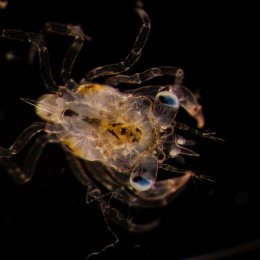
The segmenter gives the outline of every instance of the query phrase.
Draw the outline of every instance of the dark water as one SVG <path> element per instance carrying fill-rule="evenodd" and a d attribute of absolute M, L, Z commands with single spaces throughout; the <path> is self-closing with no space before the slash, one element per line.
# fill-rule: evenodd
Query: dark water
<path fill-rule="evenodd" d="M 129 73 L 130 74 L 160 65 L 176 66 L 185 69 L 185 85 L 195 92 L 199 92 L 206 119 L 205 130 L 217 132 L 219 136 L 226 140 L 224 144 L 195 137 L 201 157 L 196 163 L 201 172 L 216 178 L 216 182 L 191 181 L 178 199 L 167 207 L 157 210 L 162 220 L 161 224 L 157 229 L 146 234 L 132 234 L 114 227 L 114 231 L 118 234 L 120 241 L 115 247 L 96 257 L 96 259 L 116 259 L 133 258 L 152 259 L 156 257 L 176 259 L 184 259 L 212 252 L 218 252 L 210 256 L 195 259 L 259 259 L 260 235 L 258 206 L 259 202 L 259 189 L 258 128 L 256 124 L 259 112 L 257 91 L 260 82 L 259 65 L 259 44 L 255 10 L 257 6 L 226 6 L 214 3 L 185 5 L 177 2 L 170 6 L 166 0 L 152 3 L 144 1 L 146 10 L 150 16 L 152 24 L 152 31 L 141 59 Z M 61 150 L 54 145 L 49 145 L 41 157 L 34 180 L 22 187 L 17 187 L 2 169 L 0 177 L 0 220 L 1 254 L 5 255 L 4 259 L 15 259 L 24 257 L 38 259 L 83 259 L 87 254 L 113 242 L 113 238 L 108 231 L 101 214 L 96 204 L 85 205 L 85 188 L 80 185 L 70 173 Z M 134 6 L 132 1 L 106 1 L 84 2 L 76 0 L 66 5 L 57 1 L 37 1 L 32 5 L 27 1 L 11 2 L 6 10 L 0 10 L 0 29 L 9 28 L 36 32 L 47 22 L 57 22 L 79 24 L 94 40 L 86 44 L 75 66 L 73 77 L 78 80 L 82 78 L 85 72 L 97 66 L 121 61 L 128 54 L 140 26 L 139 17 L 133 12 Z M 25 127 L 37 120 L 33 108 L 20 101 L 20 97 L 34 99 L 46 92 L 40 76 L 37 60 L 32 68 L 27 63 L 28 44 L 0 38 L 0 68 L 1 90 L 0 100 L 1 145 L 8 147 Z M 52 35 L 47 37 L 52 69 L 56 82 L 60 85 L 59 72 L 62 61 L 70 42 L 66 37 Z M 7 52 L 16 57 L 7 63 L 5 56 Z M 26 149 L 16 159 L 22 163 Z M 159 83 L 171 82 L 167 77 Z"/>

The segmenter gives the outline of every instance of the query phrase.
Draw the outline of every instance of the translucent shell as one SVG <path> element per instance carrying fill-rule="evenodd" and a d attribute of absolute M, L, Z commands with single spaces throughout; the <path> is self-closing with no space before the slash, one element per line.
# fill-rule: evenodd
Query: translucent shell
<path fill-rule="evenodd" d="M 157 177 L 158 166 L 158 162 L 162 163 L 167 157 L 175 157 L 180 154 L 195 155 L 193 151 L 181 146 L 176 139 L 173 131 L 167 132 L 167 129 L 173 129 L 172 123 L 173 123 L 179 108 L 182 104 L 178 96 L 173 91 L 177 87 L 169 85 L 161 90 L 156 87 L 157 93 L 154 93 L 154 97 L 145 96 L 142 88 L 138 89 L 143 93 L 139 94 L 137 89 L 134 93 L 123 93 L 107 85 L 93 84 L 85 84 L 78 87 L 75 92 L 74 98 L 67 100 L 55 94 L 50 94 L 42 96 L 36 105 L 36 113 L 45 120 L 60 125 L 60 130 L 57 134 L 58 138 L 69 151 L 81 158 L 88 161 L 98 161 L 124 175 L 129 176 L 129 182 L 133 188 L 139 191 L 146 191 L 153 187 Z M 160 150 L 163 159 L 158 159 L 157 154 Z M 149 87 L 150 93 L 153 93 L 155 87 Z M 178 139 L 184 143 L 185 139 L 179 136 Z"/>
<path fill-rule="evenodd" d="M 136 223 L 131 217 L 118 218 L 120 209 L 116 210 L 110 203 L 111 196 L 124 204 L 138 208 L 154 208 L 167 205 L 177 194 L 194 173 L 185 168 L 179 169 L 173 165 L 175 159 L 184 162 L 183 156 L 199 156 L 185 146 L 194 144 L 178 133 L 178 130 L 187 131 L 211 138 L 211 135 L 202 133 L 176 121 L 176 117 L 179 109 L 183 109 L 197 121 L 197 127 L 201 129 L 204 125 L 204 118 L 202 109 L 195 96 L 189 89 L 181 84 L 185 73 L 180 68 L 168 66 L 160 66 L 142 71 L 131 75 L 124 73 L 137 62 L 147 41 L 150 30 L 150 20 L 139 1 L 137 1 L 136 11 L 141 19 L 142 25 L 131 50 L 124 60 L 118 63 L 101 66 L 88 71 L 79 82 L 71 77 L 73 67 L 85 40 L 90 39 L 79 26 L 56 23 L 47 23 L 40 34 L 9 29 L 0 30 L 0 37 L 12 40 L 23 41 L 33 44 L 30 55 L 32 60 L 38 51 L 42 77 L 46 88 L 51 93 L 41 96 L 37 102 L 27 99 L 22 99 L 36 108 L 36 113 L 45 122 L 36 122 L 23 131 L 10 148 L 0 147 L 0 162 L 16 182 L 20 184 L 28 182 L 34 174 L 37 162 L 43 149 L 47 143 L 57 143 L 63 148 L 71 170 L 79 181 L 88 188 L 88 199 L 99 200 L 103 212 L 108 218 L 132 231 L 146 231 L 157 225 L 158 221 L 150 222 L 144 225 Z M 48 51 L 44 37 L 46 33 L 51 33 L 71 37 L 72 42 L 62 63 L 61 78 L 63 86 L 58 85 L 53 78 L 51 71 Z M 12 157 L 20 151 L 35 135 L 41 131 L 45 133 L 37 138 L 28 153 L 23 168 L 18 167 Z M 169 76 L 173 78 L 172 84 L 155 86 L 149 85 L 137 86 L 161 76 Z M 115 88 L 120 84 L 128 84 L 133 86 L 122 92 Z M 169 174 L 164 178 L 157 178 L 161 171 Z M 0 1 L 0 8 L 5 6 L 6 1 Z"/>
<path fill-rule="evenodd" d="M 143 164 L 147 166 L 150 162 L 155 148 L 159 143 L 157 130 L 154 126 L 154 120 L 152 110 L 152 103 L 148 98 L 130 94 L 124 94 L 109 86 L 95 84 L 86 84 L 79 87 L 76 93 L 75 101 L 66 101 L 58 96 L 53 94 L 45 95 L 40 98 L 36 106 L 36 113 L 46 121 L 58 123 L 62 126 L 62 131 L 58 134 L 59 138 L 68 149 L 82 159 L 90 161 L 99 161 L 108 166 L 115 168 L 116 170 L 125 174 L 136 173 Z M 153 166 L 151 170 L 153 178 L 145 178 L 151 182 L 149 188 L 152 186 L 156 178 L 157 167 Z M 144 188 L 145 185 L 140 186 L 140 181 L 137 186 L 136 178 L 131 178 L 134 187 L 140 190 Z M 147 156 L 149 163 L 145 162 Z M 153 159 L 154 163 L 157 160 Z"/>

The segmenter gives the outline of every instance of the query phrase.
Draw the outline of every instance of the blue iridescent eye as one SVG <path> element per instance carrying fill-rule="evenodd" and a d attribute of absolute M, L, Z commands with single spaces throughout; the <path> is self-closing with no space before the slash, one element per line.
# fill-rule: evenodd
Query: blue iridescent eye
<path fill-rule="evenodd" d="M 161 102 L 167 105 L 172 106 L 176 106 L 176 100 L 169 96 L 160 96 L 159 99 Z"/>
<path fill-rule="evenodd" d="M 168 91 L 163 91 L 159 93 L 158 93 L 157 97 L 160 102 L 164 105 L 169 107 L 173 107 L 175 108 L 179 107 L 179 101 L 178 97 L 174 94 Z"/>
<path fill-rule="evenodd" d="M 153 157 L 145 156 L 144 157 L 140 159 L 138 164 L 136 166 L 131 172 L 129 180 L 132 187 L 138 191 L 146 191 L 150 189 L 151 189 L 155 182 L 157 174 L 158 165 L 157 161 L 158 159 Z"/>
<path fill-rule="evenodd" d="M 142 176 L 137 176 L 132 179 L 132 183 L 135 188 L 140 191 L 144 191 L 150 188 L 153 184 L 154 183 L 150 180 Z"/>

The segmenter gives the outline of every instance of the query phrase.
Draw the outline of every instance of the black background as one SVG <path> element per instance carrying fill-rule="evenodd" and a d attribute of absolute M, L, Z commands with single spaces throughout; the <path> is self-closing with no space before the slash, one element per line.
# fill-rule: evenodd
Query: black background
<path fill-rule="evenodd" d="M 152 25 L 151 33 L 141 59 L 131 70 L 129 74 L 162 65 L 176 66 L 185 70 L 184 84 L 201 96 L 200 102 L 204 109 L 206 121 L 205 130 L 217 132 L 219 136 L 226 140 L 224 144 L 195 137 L 198 143 L 200 172 L 216 177 L 216 183 L 195 181 L 191 181 L 178 199 L 165 208 L 157 210 L 163 221 L 157 229 L 148 233 L 135 235 L 115 227 L 113 229 L 119 236 L 120 242 L 113 248 L 92 259 L 125 259 L 130 258 L 151 259 L 155 257 L 181 259 L 234 246 L 258 238 L 260 230 L 259 226 L 258 161 L 259 132 L 256 123 L 259 117 L 258 98 L 257 92 L 260 84 L 257 15 L 255 6 L 224 5 L 220 3 L 190 4 L 162 1 L 144 1 L 144 6 L 150 17 Z M 21 187 L 15 185 L 7 174 L 0 167 L 0 249 L 1 259 L 33 258 L 38 259 L 82 259 L 90 253 L 112 242 L 113 238 L 108 231 L 101 214 L 96 204 L 86 205 L 85 200 L 86 191 L 74 178 L 68 168 L 61 149 L 55 145 L 50 145 L 43 151 L 34 179 L 29 183 Z M 68 3 L 47 0 L 30 2 L 31 1 L 11 1 L 5 10 L 0 10 L 0 29 L 6 28 L 37 32 L 47 22 L 57 22 L 81 25 L 85 32 L 93 38 L 93 42 L 86 42 L 73 72 L 74 79 L 81 79 L 85 72 L 95 67 L 121 61 L 130 51 L 141 24 L 139 18 L 134 11 L 134 1 L 73 1 Z M 40 76 L 37 59 L 33 67 L 29 66 L 27 59 L 29 44 L 0 38 L 0 144 L 8 148 L 23 129 L 38 120 L 32 107 L 21 101 L 20 97 L 35 99 L 46 92 Z M 51 64 L 55 79 L 60 85 L 59 72 L 62 60 L 70 43 L 70 38 L 50 35 L 46 39 L 50 54 Z M 244 255 L 229 257 L 229 259 L 255 259 L 259 253 L 259 249 Z M 16 156 L 17 162 L 22 162 L 27 148 Z M 4 57 L 10 51 L 18 58 L 8 61 Z"/>

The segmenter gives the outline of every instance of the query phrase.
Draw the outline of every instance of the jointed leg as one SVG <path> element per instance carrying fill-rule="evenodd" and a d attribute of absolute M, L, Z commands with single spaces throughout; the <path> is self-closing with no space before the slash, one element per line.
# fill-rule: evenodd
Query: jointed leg
<path fill-rule="evenodd" d="M 10 148 L 6 149 L 0 146 L 0 157 L 11 157 L 15 154 L 17 154 L 32 137 L 39 132 L 45 130 L 46 128 L 46 123 L 42 122 L 37 122 L 35 123 L 23 131 L 22 133 Z"/>
<path fill-rule="evenodd" d="M 12 158 L 8 158 L 0 157 L 0 164 L 12 178 L 16 183 L 21 185 L 26 183 L 28 178 L 27 178 L 26 174 L 15 162 Z"/>
<path fill-rule="evenodd" d="M 95 185 L 90 179 L 85 172 L 85 171 L 82 166 L 79 160 L 76 156 L 71 153 L 67 151 L 66 152 L 66 158 L 69 164 L 69 166 L 72 172 L 75 176 L 80 182 L 81 184 L 85 186 L 90 186 L 88 185 L 95 187 Z"/>
<path fill-rule="evenodd" d="M 24 171 L 23 172 L 12 159 L 11 157 L 22 149 L 34 135 L 41 131 L 45 130 L 46 123 L 40 122 L 36 122 L 25 130 L 8 150 L 0 146 L 0 163 L 18 184 L 22 184 L 30 180 L 34 172 L 35 166 L 40 155 L 41 151 L 45 144 L 45 139 L 41 138 L 34 144 L 29 152 L 29 156 L 27 156 L 25 163 Z"/>
<path fill-rule="evenodd" d="M 143 49 L 147 40 L 150 30 L 150 21 L 148 16 L 145 11 L 139 8 L 135 9 L 141 18 L 143 23 L 143 24 L 136 39 L 135 43 L 132 50 L 126 58 L 125 60 L 119 63 L 105 66 L 96 68 L 90 71 L 86 74 L 85 78 L 87 82 L 91 82 L 96 78 L 101 76 L 118 74 L 127 71 L 140 57 Z"/>
<path fill-rule="evenodd" d="M 141 83 L 152 79 L 157 77 L 166 76 L 164 75 L 170 76 L 174 76 L 175 78 L 174 84 L 180 85 L 182 82 L 184 75 L 184 73 L 182 69 L 173 67 L 163 66 L 162 67 L 158 67 L 149 69 L 140 73 L 137 73 L 133 75 L 119 75 L 112 77 L 111 77 L 106 80 L 106 84 L 113 86 L 115 86 L 121 83 L 136 84 L 141 84 Z"/>
<path fill-rule="evenodd" d="M 0 37 L 7 38 L 9 39 L 22 41 L 29 42 L 37 46 L 38 51 L 39 55 L 40 64 L 43 80 L 46 87 L 49 91 L 56 93 L 60 90 L 60 88 L 55 82 L 52 75 L 50 67 L 49 57 L 45 42 L 44 41 L 40 36 L 34 33 L 30 32 L 26 32 L 15 30 L 0 30 Z"/>
<path fill-rule="evenodd" d="M 173 85 L 175 86 L 171 86 L 171 90 L 179 97 L 181 104 L 181 105 L 190 115 L 196 119 L 198 128 L 202 128 L 204 125 L 204 116 L 203 114 L 201 105 L 199 104 L 195 95 L 187 88 L 183 86 L 179 85 Z"/>
<path fill-rule="evenodd" d="M 113 243 L 109 244 L 97 252 L 94 252 L 89 255 L 84 259 L 87 259 L 93 255 L 97 255 L 103 252 L 107 249 L 115 245 L 119 241 L 117 236 L 116 235 L 112 230 L 109 225 L 106 216 L 106 210 L 108 206 L 108 205 L 104 197 L 94 183 L 87 175 L 80 162 L 78 158 L 69 152 L 66 152 L 66 157 L 69 163 L 70 168 L 79 181 L 88 188 L 87 194 L 87 198 L 86 199 L 88 204 L 94 200 L 97 201 L 101 209 L 101 211 L 104 217 L 105 222 L 110 233 L 114 236 L 115 240 Z M 89 200 L 89 196 L 91 197 Z"/>
<path fill-rule="evenodd" d="M 86 40 L 90 41 L 91 39 L 89 36 L 85 35 L 83 31 L 79 26 L 75 26 L 57 23 L 46 23 L 43 28 L 41 32 L 39 34 L 43 39 L 47 33 L 57 34 L 62 35 L 73 37 L 74 37 L 74 39 L 69 49 L 68 50 L 63 62 L 61 73 L 61 77 L 64 83 L 68 85 L 70 89 L 74 87 L 78 85 L 77 84 L 70 76 L 71 76 L 71 72 L 74 65 L 76 59 L 83 45 L 84 40 Z M 35 54 L 36 50 L 34 46 L 32 46 L 29 56 L 30 56 L 30 61 L 32 64 Z"/>
<path fill-rule="evenodd" d="M 28 181 L 32 178 L 35 171 L 36 166 L 38 162 L 40 156 L 44 148 L 49 141 L 49 136 L 47 135 L 43 135 L 39 137 L 38 137 L 32 145 L 28 153 L 24 162 L 23 169 L 24 174 L 25 172 L 26 177 L 26 181 Z"/>
<path fill-rule="evenodd" d="M 88 191 L 87 192 L 87 197 L 86 199 L 87 203 L 91 203 L 94 200 L 98 200 L 98 202 L 102 196 L 103 198 L 103 196 L 100 191 L 100 190 L 91 178 L 87 175 L 85 170 L 83 167 L 81 162 L 78 157 L 77 157 L 68 151 L 66 151 L 66 158 L 69 164 L 69 166 L 72 172 L 82 185 L 87 186 Z"/>
<path fill-rule="evenodd" d="M 0 163 L 6 170 L 14 180 L 17 184 L 23 184 L 31 180 L 32 177 L 35 171 L 35 168 L 37 164 L 40 155 L 43 149 L 48 141 L 48 137 L 46 134 L 45 136 L 41 136 L 38 138 L 30 149 L 25 160 L 24 164 L 22 169 L 16 164 L 12 158 L 10 158 L 0 157 Z"/>

